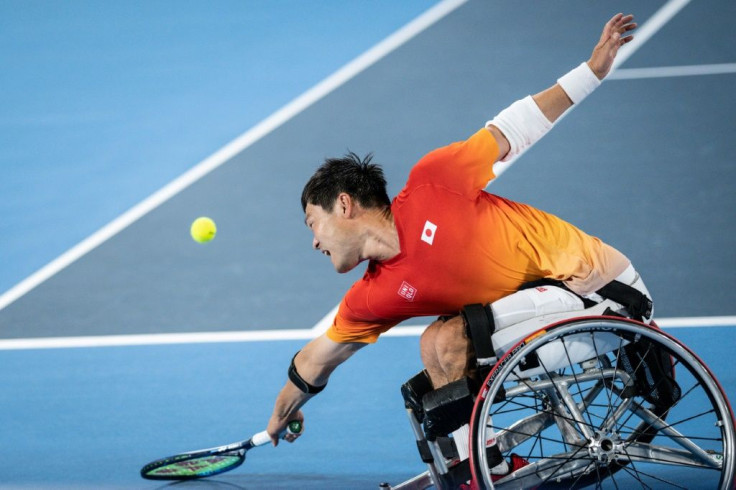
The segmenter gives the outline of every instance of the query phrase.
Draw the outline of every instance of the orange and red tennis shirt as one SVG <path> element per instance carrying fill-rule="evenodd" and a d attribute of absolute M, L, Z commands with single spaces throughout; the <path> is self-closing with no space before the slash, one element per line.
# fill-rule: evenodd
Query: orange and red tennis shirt
<path fill-rule="evenodd" d="M 516 291 L 523 283 L 542 278 L 562 279 L 573 291 L 583 294 L 591 293 L 617 277 L 629 264 L 628 259 L 616 250 L 555 216 L 525 205 L 485 192 L 484 187 L 495 177 L 492 166 L 498 154 L 498 145 L 490 132 L 483 128 L 466 140 L 434 150 L 422 158 L 412 169 L 406 185 L 392 202 L 391 209 L 399 237 L 401 253 L 387 261 L 370 261 L 364 276 L 353 284 L 344 297 L 327 336 L 335 342 L 375 342 L 379 335 L 404 320 L 419 316 L 456 315 L 465 304 L 492 302 Z"/>

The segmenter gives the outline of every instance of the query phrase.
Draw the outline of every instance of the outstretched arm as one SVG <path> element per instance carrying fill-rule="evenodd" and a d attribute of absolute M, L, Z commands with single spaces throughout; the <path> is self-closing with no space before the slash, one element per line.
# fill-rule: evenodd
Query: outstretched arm
<path fill-rule="evenodd" d="M 579 102 L 592 91 L 609 72 L 620 47 L 632 40 L 633 36 L 628 33 L 638 26 L 633 22 L 633 15 L 617 14 L 605 24 L 601 36 L 588 61 L 564 76 L 553 86 L 528 98 L 518 101 L 502 112 L 493 120 L 488 122 L 486 126 L 494 136 L 499 146 L 499 160 L 504 160 L 517 155 L 540 139 L 552 126 L 555 121 L 575 103 Z"/>
<path fill-rule="evenodd" d="M 368 344 L 360 343 L 338 343 L 331 340 L 325 334 L 308 343 L 295 357 L 293 361 L 297 376 L 297 385 L 290 378 L 286 383 L 277 397 L 272 415 L 267 428 L 274 446 L 278 444 L 279 435 L 291 420 L 303 421 L 303 415 L 299 409 L 310 399 L 315 396 L 310 387 L 319 389 L 325 386 L 332 372 L 342 363 L 358 350 Z M 297 438 L 299 434 L 288 434 L 285 439 L 290 442 Z"/>

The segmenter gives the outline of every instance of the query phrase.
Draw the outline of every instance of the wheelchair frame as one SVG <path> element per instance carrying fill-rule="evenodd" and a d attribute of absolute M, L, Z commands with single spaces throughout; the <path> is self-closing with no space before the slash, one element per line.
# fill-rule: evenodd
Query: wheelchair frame
<path fill-rule="evenodd" d="M 446 457 L 438 441 L 428 441 L 412 410 L 406 410 L 417 445 L 426 449 L 423 459 L 428 467 L 427 471 L 395 486 L 384 483 L 379 488 L 399 490 L 419 490 L 431 487 L 442 489 L 456 488 L 469 481 L 472 488 L 524 488 L 555 486 L 566 488 L 579 484 L 614 480 L 617 473 L 650 476 L 635 467 L 653 464 L 686 467 L 690 470 L 720 471 L 719 489 L 733 489 L 736 459 L 733 412 L 721 386 L 706 365 L 688 348 L 672 336 L 656 328 L 627 318 L 604 316 L 570 317 L 547 325 L 521 340 L 500 357 L 488 375 L 477 397 L 471 421 L 470 460 L 462 461 Z M 713 410 L 695 417 L 703 417 L 712 412 L 716 429 L 710 430 L 721 437 L 706 440 L 684 434 L 676 426 L 682 422 L 666 422 L 670 409 L 658 414 L 630 392 L 633 376 L 618 365 L 620 349 L 629 342 L 638 342 L 645 339 L 665 349 L 677 363 L 678 371 L 694 379 L 695 383 L 681 399 L 688 397 L 698 387 L 706 392 L 697 399 L 710 401 Z M 545 429 L 560 434 L 558 444 L 564 450 L 549 456 L 536 458 L 528 465 L 493 482 L 488 474 L 485 447 L 489 433 L 493 434 L 502 453 L 509 453 L 515 448 L 531 445 L 535 438 L 541 443 Z M 523 397 L 534 400 L 540 407 L 524 409 L 531 414 L 506 426 L 483 428 L 502 416 L 492 413 L 502 392 L 504 401 Z M 540 372 L 539 359 L 535 359 L 536 370 L 519 368 L 561 341 L 569 364 L 563 370 L 547 368 Z M 588 359 L 572 359 L 567 346 L 587 336 L 591 337 L 595 355 Z M 609 398 L 600 420 L 586 412 L 594 410 L 595 400 L 603 394 Z M 597 345 L 606 338 L 620 338 L 616 351 L 598 352 Z M 634 429 L 627 426 L 632 416 L 641 421 Z M 702 447 L 709 445 L 720 446 L 720 451 Z M 655 437 L 672 444 L 653 443 Z M 542 359 L 541 366 L 551 361 Z M 523 371 L 534 374 L 527 378 Z M 574 393 L 571 386 L 582 391 Z"/>

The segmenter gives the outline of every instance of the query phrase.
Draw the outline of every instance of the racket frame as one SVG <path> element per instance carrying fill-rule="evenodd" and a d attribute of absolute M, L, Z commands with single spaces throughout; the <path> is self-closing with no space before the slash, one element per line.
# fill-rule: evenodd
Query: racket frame
<path fill-rule="evenodd" d="M 192 480 L 212 476 L 229 471 L 238 467 L 244 462 L 247 451 L 255 447 L 267 444 L 272 440 L 266 431 L 262 431 L 245 440 L 226 445 L 177 454 L 155 460 L 145 465 L 140 471 L 141 478 L 152 480 Z M 239 458 L 237 462 L 228 466 L 207 472 L 188 475 L 162 475 L 150 474 L 151 472 L 169 465 L 182 463 L 208 457 L 231 454 Z M 302 429 L 301 423 L 297 421 L 292 421 L 284 432 L 280 435 L 282 439 L 287 433 L 298 434 Z"/>

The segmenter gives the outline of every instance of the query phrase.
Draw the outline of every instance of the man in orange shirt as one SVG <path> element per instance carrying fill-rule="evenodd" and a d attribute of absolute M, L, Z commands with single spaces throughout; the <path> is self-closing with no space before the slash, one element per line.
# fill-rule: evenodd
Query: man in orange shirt
<path fill-rule="evenodd" d="M 314 235 L 313 247 L 329 257 L 338 273 L 348 272 L 365 260 L 370 261 L 364 276 L 346 293 L 331 328 L 296 354 L 289 369 L 289 380 L 279 394 L 267 429 L 275 445 L 290 419 L 304 420 L 300 407 L 324 388 L 332 371 L 362 347 L 376 341 L 379 335 L 405 319 L 417 316 L 444 316 L 427 327 L 420 344 L 423 363 L 435 390 L 467 374 L 473 351 L 460 310 L 469 303 L 489 304 L 498 329 L 544 312 L 583 309 L 583 297 L 592 297 L 601 288 L 616 278 L 649 295 L 625 255 L 553 215 L 488 193 L 483 190 L 494 176 L 493 163 L 515 157 L 543 136 L 566 110 L 592 92 L 609 72 L 619 48 L 632 39 L 633 16 L 615 15 L 604 27 L 602 35 L 589 60 L 559 79 L 554 86 L 512 104 L 468 139 L 430 152 L 415 165 L 404 188 L 391 203 L 380 167 L 351 154 L 342 159 L 328 159 L 306 184 L 302 197 L 306 224 Z M 517 292 L 523 284 L 543 278 L 559 281 L 560 287 L 539 288 L 549 292 L 544 296 L 536 289 Z M 286 440 L 293 441 L 298 435 L 288 435 Z"/>

